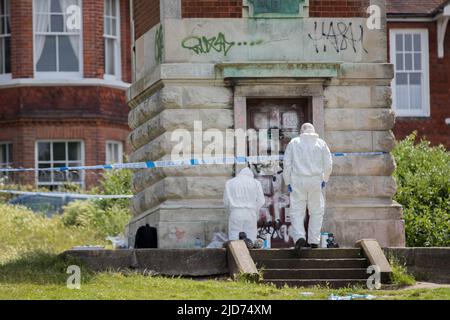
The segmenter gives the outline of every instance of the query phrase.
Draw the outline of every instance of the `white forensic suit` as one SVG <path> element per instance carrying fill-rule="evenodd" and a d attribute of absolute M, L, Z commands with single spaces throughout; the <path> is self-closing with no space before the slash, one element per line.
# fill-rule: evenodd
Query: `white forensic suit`
<path fill-rule="evenodd" d="M 292 229 L 292 236 L 295 244 L 299 238 L 306 239 L 304 223 L 306 212 L 306 207 L 308 207 L 310 217 L 308 229 L 308 244 L 320 244 L 320 235 L 323 221 L 325 206 L 322 190 L 322 184 L 328 182 L 330 176 L 332 171 L 332 159 L 330 151 L 325 141 L 319 138 L 311 124 L 305 124 L 302 128 L 302 135 L 291 140 L 286 149 L 284 157 L 284 170 L 283 175 L 286 184 L 291 186 L 292 191 L 290 194 L 290 214 Z"/>
<path fill-rule="evenodd" d="M 243 168 L 237 176 L 226 183 L 224 195 L 224 204 L 229 212 L 229 240 L 239 240 L 239 232 L 245 232 L 249 240 L 255 241 L 257 237 L 257 219 L 259 210 L 261 209 L 265 202 L 263 190 L 260 182 L 255 179 L 252 171 L 248 168 Z"/>

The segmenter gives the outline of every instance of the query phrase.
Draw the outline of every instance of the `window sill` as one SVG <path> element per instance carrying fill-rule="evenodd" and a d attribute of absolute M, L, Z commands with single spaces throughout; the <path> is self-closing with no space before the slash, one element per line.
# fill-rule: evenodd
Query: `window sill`
<path fill-rule="evenodd" d="M 50 78 L 34 78 L 4 79 L 0 76 L 0 89 L 12 87 L 37 86 L 99 86 L 110 87 L 125 90 L 129 88 L 131 84 L 118 80 L 107 79 L 83 78 Z"/>

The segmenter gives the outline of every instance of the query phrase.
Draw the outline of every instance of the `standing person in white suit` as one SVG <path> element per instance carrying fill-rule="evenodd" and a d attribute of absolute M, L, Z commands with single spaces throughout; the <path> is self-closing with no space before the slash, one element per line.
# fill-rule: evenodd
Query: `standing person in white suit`
<path fill-rule="evenodd" d="M 240 233 L 245 232 L 247 238 L 253 242 L 255 242 L 257 235 L 257 218 L 259 210 L 261 209 L 265 202 L 263 190 L 260 182 L 254 178 L 253 172 L 248 168 L 243 168 L 237 176 L 226 183 L 224 197 L 224 204 L 229 212 L 229 240 L 242 240 L 239 236 Z M 245 242 L 250 246 L 248 241 Z"/>
<path fill-rule="evenodd" d="M 308 243 L 311 248 L 318 248 L 320 241 L 320 236 L 323 220 L 325 207 L 324 198 L 322 191 L 328 181 L 332 171 L 332 159 L 330 151 L 326 143 L 315 133 L 315 129 L 313 125 L 309 123 L 304 123 L 301 128 L 301 135 L 291 140 L 287 147 L 284 157 L 284 170 L 283 174 L 285 182 L 289 187 L 290 192 L 290 214 L 292 229 L 292 235 L 295 245 L 295 249 L 298 254 L 303 247 L 308 246 L 306 239 L 306 234 L 304 224 L 306 213 L 306 209 L 308 206 L 310 217 L 308 229 Z"/>

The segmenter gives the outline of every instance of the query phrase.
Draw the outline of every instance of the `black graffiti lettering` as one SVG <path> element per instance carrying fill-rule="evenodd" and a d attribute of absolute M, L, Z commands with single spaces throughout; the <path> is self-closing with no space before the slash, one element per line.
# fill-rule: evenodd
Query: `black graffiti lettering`
<path fill-rule="evenodd" d="M 327 52 L 327 46 L 333 48 L 338 53 L 351 49 L 356 53 L 357 53 L 359 47 L 366 53 L 368 53 L 364 46 L 364 30 L 363 26 L 359 25 L 359 35 L 355 37 L 355 31 L 352 22 L 342 22 L 334 23 L 333 21 L 328 24 L 322 21 L 321 29 L 316 21 L 314 24 L 314 34 L 309 33 L 308 36 L 313 42 L 316 53 L 320 53 L 321 48 L 323 44 L 323 52 Z"/>

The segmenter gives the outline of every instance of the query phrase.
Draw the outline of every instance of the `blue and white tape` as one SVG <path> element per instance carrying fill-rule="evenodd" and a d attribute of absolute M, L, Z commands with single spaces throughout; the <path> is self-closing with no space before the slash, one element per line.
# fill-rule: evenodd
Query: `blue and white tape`
<path fill-rule="evenodd" d="M 133 197 L 132 195 L 95 195 L 83 194 L 73 193 L 51 192 L 32 192 L 12 190 L 0 190 L 0 193 L 20 195 L 35 195 L 47 197 L 67 197 L 79 199 L 129 199 Z"/>
<path fill-rule="evenodd" d="M 46 171 L 55 171 L 60 172 L 86 170 L 101 170 L 124 169 L 146 169 L 172 167 L 181 167 L 202 165 L 233 164 L 243 164 L 250 163 L 252 164 L 263 163 L 271 161 L 279 161 L 283 160 L 283 155 L 278 155 L 275 156 L 226 157 L 208 158 L 197 159 L 175 160 L 148 161 L 144 162 L 126 163 L 106 165 L 85 166 L 69 167 L 39 168 L 0 168 L 0 172 L 23 172 Z M 362 152 L 358 153 L 333 153 L 332 155 L 336 157 L 367 156 L 375 156 L 387 154 L 386 152 Z"/>

